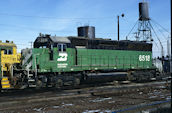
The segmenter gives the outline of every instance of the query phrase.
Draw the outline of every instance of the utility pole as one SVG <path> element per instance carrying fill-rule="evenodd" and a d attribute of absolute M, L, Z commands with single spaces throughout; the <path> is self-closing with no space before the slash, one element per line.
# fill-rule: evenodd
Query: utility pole
<path fill-rule="evenodd" d="M 168 36 L 167 45 L 167 54 L 169 57 L 170 59 L 170 47 L 169 42 L 169 38 Z"/>
<path fill-rule="evenodd" d="M 31 43 L 31 49 L 33 46 L 33 42 L 32 41 L 28 43 Z"/>
<path fill-rule="evenodd" d="M 118 34 L 118 42 L 120 38 L 119 34 L 120 36 L 119 31 L 119 14 L 117 17 L 118 22 L 117 20 L 117 24 Z M 122 14 L 121 17 L 124 17 L 124 14 Z"/>
<path fill-rule="evenodd" d="M 172 78 L 172 37 L 171 40 L 171 48 L 170 61 L 170 74 Z M 172 84 L 172 80 L 171 78 L 171 82 Z M 170 0 L 170 4 L 171 2 L 171 0 Z M 171 89 L 172 91 L 172 86 Z M 171 9 L 172 11 L 172 8 Z M 170 36 L 171 36 L 171 35 L 170 34 Z M 172 95 L 172 92 L 171 93 Z"/>
<path fill-rule="evenodd" d="M 119 40 L 119 16 L 117 16 L 118 22 L 118 42 Z"/>
<path fill-rule="evenodd" d="M 171 43 L 170 46 L 171 44 L 171 48 L 170 61 L 170 72 L 172 77 L 172 37 L 171 39 Z"/>

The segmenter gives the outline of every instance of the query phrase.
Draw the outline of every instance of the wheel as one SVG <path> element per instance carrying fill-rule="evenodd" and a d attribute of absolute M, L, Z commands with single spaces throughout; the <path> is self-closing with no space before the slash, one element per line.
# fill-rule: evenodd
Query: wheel
<path fill-rule="evenodd" d="M 58 88 L 62 87 L 63 85 L 63 80 L 61 79 L 57 79 L 56 84 L 55 82 L 55 87 Z"/>
<path fill-rule="evenodd" d="M 79 78 L 75 78 L 74 81 L 74 86 L 76 86 L 80 84 L 80 79 Z"/>
<path fill-rule="evenodd" d="M 36 88 L 39 89 L 43 87 L 43 84 L 41 80 L 38 80 L 36 83 Z"/>

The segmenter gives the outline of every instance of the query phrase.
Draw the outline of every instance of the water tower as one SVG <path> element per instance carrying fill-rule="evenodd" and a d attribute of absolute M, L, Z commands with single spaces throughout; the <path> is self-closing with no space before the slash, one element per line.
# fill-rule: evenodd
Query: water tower
<path fill-rule="evenodd" d="M 149 16 L 148 3 L 143 1 L 144 2 L 140 2 L 139 5 L 139 17 L 138 28 L 138 32 L 136 34 L 136 39 L 137 41 L 141 40 L 146 41 L 153 41 L 152 37 L 151 28 L 150 20 L 151 20 Z"/>

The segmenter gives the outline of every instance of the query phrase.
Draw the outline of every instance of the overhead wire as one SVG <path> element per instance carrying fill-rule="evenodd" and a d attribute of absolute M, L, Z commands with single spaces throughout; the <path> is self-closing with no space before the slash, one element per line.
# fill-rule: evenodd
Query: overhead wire
<path fill-rule="evenodd" d="M 26 15 L 14 14 L 4 13 L 0 13 L 0 15 L 11 16 L 23 17 L 34 18 L 38 18 L 51 19 L 65 20 L 70 20 L 74 19 L 72 20 L 86 19 L 111 19 L 114 17 L 97 17 L 87 18 L 83 17 L 69 18 L 64 18 L 52 17 L 44 16 L 40 16 Z"/>
<path fill-rule="evenodd" d="M 55 17 L 41 16 L 26 15 L 14 14 L 4 13 L 0 13 L 0 15 L 11 16 L 23 17 L 34 18 L 41 18 L 48 19 L 52 19 L 65 20 L 63 19 L 67 20 L 71 19 L 69 20 L 73 19 L 75 20 L 82 19 L 112 19 L 112 17 L 100 17 L 86 18 L 81 18 L 83 17 L 79 18 L 59 18 Z M 23 29 L 24 27 L 24 29 L 35 30 L 35 28 L 31 28 L 21 26 L 13 25 L 7 25 L 10 26 L 21 28 Z M 39 29 L 36 28 L 38 30 L 44 30 L 54 32 L 64 32 L 62 33 L 66 32 L 70 32 L 71 34 L 71 31 L 60 31 L 45 29 L 41 29 L 37 28 Z M 127 35 L 127 37 L 128 37 L 137 24 L 138 23 L 138 19 L 130 31 Z M 158 23 L 156 21 L 152 20 L 154 22 L 162 28 L 167 32 L 169 33 L 169 31 L 163 27 Z M 5 25 L 5 26 L 8 24 L 0 24 L 1 25 Z M 106 33 L 109 34 L 116 34 L 114 33 Z M 158 47 L 156 43 L 157 42 L 154 42 L 156 45 Z M 95 33 L 98 34 L 102 34 L 100 33 Z M 155 34 L 157 35 L 156 32 Z M 160 42 L 159 38 L 158 39 Z M 162 43 L 161 44 L 162 46 Z"/>
<path fill-rule="evenodd" d="M 152 24 L 150 24 L 152 29 L 154 30 L 152 31 L 156 34 L 155 35 L 157 38 L 162 48 L 162 55 L 163 53 L 164 55 L 163 51 L 164 52 L 163 48 L 163 44 L 161 43 L 168 43 L 166 41 L 168 40 L 168 39 L 160 29 L 158 29 L 158 25 L 157 24 L 159 23 L 155 24 L 156 23 L 152 21 L 150 21 L 154 23 L 154 27 L 155 25 L 159 31 L 165 39 L 167 40 L 162 42 L 161 40 L 160 40 L 153 27 Z M 166 29 L 159 24 L 159 26 L 165 30 L 165 31 L 169 33 Z M 155 41 L 153 42 L 156 43 Z M 152 20 L 152 19 L 151 18 L 151 20 Z M 156 45 L 157 45 L 158 44 L 156 44 Z M 159 48 L 159 47 L 158 46 L 158 48 Z"/>
<path fill-rule="evenodd" d="M 60 30 L 61 31 L 48 29 L 38 28 L 34 28 L 22 26 L 15 25 L 9 24 L 4 24 L 0 23 L 1 27 L 2 26 L 8 27 L 6 26 L 10 27 L 14 27 L 17 28 L 15 27 L 27 30 L 40 30 L 52 32 L 56 32 L 67 33 L 74 33 L 74 31 L 70 31 Z M 113 35 L 118 33 L 113 33 L 109 32 L 105 33 L 98 32 L 98 33 L 95 34 L 99 34 L 104 35 L 102 34 L 106 35 L 105 34 L 109 35 Z"/>
<path fill-rule="evenodd" d="M 129 32 L 126 37 L 128 37 L 137 24 L 138 22 L 138 20 L 137 20 L 132 28 Z"/>
<path fill-rule="evenodd" d="M 153 43 L 155 43 L 156 47 L 159 49 L 158 45 L 154 40 Z"/>
<path fill-rule="evenodd" d="M 154 29 L 150 23 L 150 21 L 148 21 L 153 31 L 159 42 L 162 48 L 162 57 L 164 53 L 163 54 L 164 50 L 163 52 L 163 46 L 159 38 Z"/>
<path fill-rule="evenodd" d="M 151 17 L 151 20 L 162 28 L 162 29 L 170 34 L 171 34 L 168 30 L 161 25 L 153 19 Z"/>
<path fill-rule="evenodd" d="M 166 46 L 162 44 L 164 43 L 167 43 L 168 39 L 160 29 L 159 29 L 157 24 L 159 23 L 155 24 L 155 22 L 153 22 L 154 24 L 154 28 L 156 26 L 159 31 L 166 40 L 165 41 L 161 41 L 155 31 L 152 26 L 152 24 L 150 24 L 155 34 L 155 35 L 158 39 L 158 41 L 159 41 L 162 48 L 162 54 L 164 54 L 163 51 L 164 53 L 163 46 L 167 47 L 167 44 Z M 166 29 L 159 24 L 159 26 L 165 30 L 165 31 L 169 33 Z"/>
<path fill-rule="evenodd" d="M 39 30 L 40 32 L 40 30 L 52 32 L 64 32 L 62 33 L 66 32 L 65 33 L 69 32 L 70 33 L 74 31 L 65 31 L 59 30 L 61 31 L 56 30 L 46 29 L 38 28 L 34 28 L 22 26 L 15 25 L 9 24 L 4 24 L 0 23 L 1 26 L 8 26 L 13 27 L 17 28 L 15 27 L 27 30 Z"/>
<path fill-rule="evenodd" d="M 159 30 L 156 24 L 154 24 L 157 28 L 159 31 L 160 33 L 161 31 L 161 33 L 166 40 L 168 40 L 168 39 L 160 29 Z"/>

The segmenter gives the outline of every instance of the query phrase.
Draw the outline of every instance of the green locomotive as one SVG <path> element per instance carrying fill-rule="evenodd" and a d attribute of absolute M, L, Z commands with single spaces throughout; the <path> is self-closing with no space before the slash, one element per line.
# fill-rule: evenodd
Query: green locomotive
<path fill-rule="evenodd" d="M 113 75 L 121 75 L 125 74 L 126 76 L 125 78 L 129 80 L 138 80 L 149 79 L 155 76 L 155 68 L 152 64 L 152 44 L 144 42 L 124 40 L 125 41 L 116 41 L 108 39 L 95 38 L 81 37 L 82 36 L 74 37 L 71 36 L 67 37 L 60 37 L 40 34 L 37 38 L 34 43 L 34 48 L 30 49 L 26 49 L 22 50 L 22 70 L 27 70 L 26 73 L 29 87 L 43 87 L 52 86 L 59 87 L 65 84 L 70 83 L 77 85 L 86 80 L 90 76 Z M 145 75 L 145 71 L 147 72 Z"/>
<path fill-rule="evenodd" d="M 79 32 L 77 37 L 70 36 L 68 37 L 60 37 L 40 34 L 34 42 L 34 47 L 29 49 L 23 49 L 21 52 L 21 63 L 14 63 L 12 67 L 10 72 L 12 76 L 12 80 L 11 85 L 14 88 L 39 87 L 60 87 L 64 85 L 78 85 L 84 82 L 91 82 L 90 76 L 92 78 L 96 77 L 96 80 L 102 81 L 125 80 L 134 80 L 138 81 L 145 80 L 150 80 L 150 78 L 156 77 L 156 68 L 152 64 L 152 44 L 142 41 L 128 41 L 130 40 L 117 41 L 108 39 L 96 38 L 95 37 L 94 33 L 90 32 L 90 27 L 87 26 Z M 0 67 L 0 74 L 2 74 L 1 69 L 3 67 Z M 92 34 L 90 38 L 89 34 Z M 106 79 L 110 76 L 110 79 Z M 0 75 L 1 80 L 2 75 Z"/>

